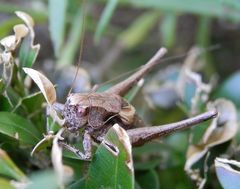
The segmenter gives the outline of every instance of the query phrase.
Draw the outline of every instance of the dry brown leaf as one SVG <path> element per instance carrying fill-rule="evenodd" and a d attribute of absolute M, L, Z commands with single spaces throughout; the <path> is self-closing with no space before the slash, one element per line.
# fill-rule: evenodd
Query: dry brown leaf
<path fill-rule="evenodd" d="M 43 94 L 45 98 L 49 105 L 52 105 L 55 101 L 56 103 L 56 92 L 54 87 L 50 80 L 44 76 L 44 75 L 37 71 L 33 69 L 29 68 L 23 68 L 24 72 L 33 79 L 33 80 L 37 85 Z"/>
<path fill-rule="evenodd" d="M 196 91 L 194 95 L 191 100 L 191 115 L 195 115 L 195 114 L 199 113 L 198 103 L 203 101 L 203 103 L 207 102 L 209 93 L 211 92 L 212 88 L 210 84 L 203 83 L 201 75 L 195 71 L 198 66 L 198 59 L 202 49 L 200 48 L 194 47 L 190 50 L 189 54 L 185 60 L 180 72 L 176 87 L 177 92 L 182 99 L 184 99 L 186 86 L 189 82 L 193 83 L 196 87 Z"/>
<path fill-rule="evenodd" d="M 34 45 L 34 43 L 35 33 L 33 29 L 34 25 L 34 21 L 32 17 L 26 13 L 25 12 L 17 11 L 15 13 L 19 18 L 23 20 L 27 27 L 29 36 L 30 36 L 31 40 L 31 48 L 35 50 L 37 55 L 38 53 L 38 52 L 40 48 L 40 44 L 38 44 Z M 26 29 L 21 26 L 20 25 L 21 34 L 17 34 L 19 35 L 23 35 Z"/>
<path fill-rule="evenodd" d="M 3 47 L 4 45 L 5 51 L 11 51 L 15 50 L 17 44 L 16 41 L 16 37 L 15 35 L 12 35 L 8 36 L 0 40 L 0 43 Z"/>

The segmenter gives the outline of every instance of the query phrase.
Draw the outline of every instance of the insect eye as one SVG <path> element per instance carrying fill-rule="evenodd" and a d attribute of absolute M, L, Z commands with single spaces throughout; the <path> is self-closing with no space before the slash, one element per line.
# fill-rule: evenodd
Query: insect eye
<path fill-rule="evenodd" d="M 79 107 L 78 106 L 77 111 L 78 116 L 86 116 L 87 112 L 87 109 L 83 107 Z"/>

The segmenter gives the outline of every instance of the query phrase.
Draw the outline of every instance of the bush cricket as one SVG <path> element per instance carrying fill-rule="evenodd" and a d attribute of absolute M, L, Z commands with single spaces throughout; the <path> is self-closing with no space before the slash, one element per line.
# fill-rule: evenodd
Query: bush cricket
<path fill-rule="evenodd" d="M 62 115 L 64 122 L 63 126 L 67 128 L 71 132 L 79 132 L 81 129 L 83 136 L 83 146 L 84 152 L 81 152 L 77 149 L 67 144 L 63 141 L 58 141 L 62 146 L 76 154 L 81 160 L 91 160 L 92 156 L 92 141 L 99 143 L 103 141 L 104 136 L 110 127 L 116 123 L 126 129 L 133 146 L 141 145 L 152 140 L 172 133 L 176 131 L 186 129 L 192 126 L 215 117 L 217 114 L 216 110 L 211 110 L 192 118 L 187 119 L 182 121 L 161 126 L 148 127 L 134 128 L 132 127 L 136 114 L 134 107 L 126 101 L 123 97 L 135 84 L 157 65 L 161 62 L 161 59 L 167 51 L 165 48 L 161 48 L 149 61 L 133 74 L 124 80 L 103 92 L 97 92 L 93 91 L 89 93 L 73 93 L 68 96 L 65 104 L 61 104 L 56 102 L 52 106 Z"/>
<path fill-rule="evenodd" d="M 186 120 L 162 126 L 147 127 L 135 128 L 137 121 L 139 119 L 133 106 L 123 98 L 134 85 L 147 74 L 157 65 L 161 62 L 162 57 L 166 54 L 167 50 L 164 48 L 160 48 L 154 56 L 144 65 L 129 77 L 108 89 L 103 92 L 97 92 L 93 89 L 90 93 L 70 93 L 70 91 L 65 103 L 64 105 L 57 102 L 51 103 L 52 107 L 61 115 L 61 119 L 56 113 L 54 119 L 62 126 L 71 132 L 76 133 L 82 132 L 83 138 L 83 152 L 82 152 L 67 144 L 63 140 L 59 140 L 59 142 L 62 146 L 76 154 L 81 160 L 91 160 L 92 156 L 92 141 L 99 143 L 103 141 L 104 136 L 110 127 L 117 123 L 126 130 L 133 146 L 145 144 L 144 143 L 179 130 L 183 130 L 199 123 L 210 119 L 216 116 L 217 114 L 216 110 L 211 110 L 207 112 Z M 83 49 L 84 31 L 84 13 L 83 15 L 83 20 L 82 35 L 80 43 L 80 49 L 79 62 L 80 64 Z M 73 83 L 74 85 L 77 73 L 76 74 Z M 78 64 L 77 71 L 78 73 L 79 66 Z"/>

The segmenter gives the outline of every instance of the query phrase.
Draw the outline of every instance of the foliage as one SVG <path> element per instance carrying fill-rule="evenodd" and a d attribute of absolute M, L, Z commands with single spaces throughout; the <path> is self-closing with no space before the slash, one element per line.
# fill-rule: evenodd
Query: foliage
<path fill-rule="evenodd" d="M 4 2 L 0 4 L 0 12 L 9 15 L 0 26 L 0 175 L 0 187 L 7 188 L 119 188 L 192 188 L 200 187 L 218 188 L 222 186 L 226 188 L 239 188 L 239 139 L 238 122 L 240 102 L 238 81 L 240 81 L 238 67 L 234 63 L 238 61 L 233 55 L 230 59 L 223 57 L 229 54 L 227 47 L 214 51 L 216 42 L 226 41 L 226 39 L 216 40 L 230 24 L 232 33 L 240 21 L 240 4 L 232 0 L 215 1 L 201 0 L 167 0 L 125 0 L 65 1 L 48 0 L 29 3 L 29 9 L 24 2 L 15 5 Z M 145 62 L 155 48 L 162 46 L 169 47 L 170 53 L 184 52 L 192 45 L 199 46 L 180 56 L 180 64 L 165 64 L 164 68 L 152 76 L 147 85 L 137 85 L 125 98 L 133 103 L 139 115 L 153 124 L 168 123 L 198 114 L 206 110 L 208 106 L 216 108 L 220 115 L 211 122 L 204 123 L 186 132 L 177 133 L 159 141 L 154 141 L 132 150 L 129 139 L 125 131 L 117 125 L 108 131 L 105 140 L 117 146 L 117 153 L 106 144 L 97 145 L 92 162 L 81 161 L 75 155 L 63 150 L 58 143 L 61 139 L 61 129 L 52 107 L 53 101 L 65 99 L 77 69 L 73 65 L 76 61 L 82 40 L 94 42 L 86 49 L 83 45 L 83 61 L 98 62 L 94 64 L 85 63 L 89 69 L 80 68 L 72 91 L 82 92 L 89 91 L 92 81 L 98 83 L 114 74 L 119 74 L 118 70 L 129 70 Z M 48 24 L 50 39 L 44 40 L 49 46 L 45 47 L 38 27 Z M 195 26 L 186 32 L 187 38 L 181 38 L 182 18 L 187 24 L 194 20 Z M 44 75 L 31 69 L 35 66 L 51 69 L 47 70 L 49 79 L 58 86 L 53 85 Z M 69 141 L 81 149 L 81 138 L 70 135 Z M 116 82 L 112 80 L 99 88 L 103 90 Z M 30 80 L 25 73 L 29 75 L 40 88 L 40 92 Z M 215 61 L 220 59 L 226 62 L 222 66 Z M 44 36 L 48 36 L 48 30 L 44 29 Z M 217 25 L 217 29 L 212 29 L 213 24 Z M 41 42 L 42 49 L 36 41 Z M 15 10 L 17 16 L 12 16 Z M 127 57 L 122 57 L 123 52 Z M 236 40 L 235 45 L 239 48 Z"/>

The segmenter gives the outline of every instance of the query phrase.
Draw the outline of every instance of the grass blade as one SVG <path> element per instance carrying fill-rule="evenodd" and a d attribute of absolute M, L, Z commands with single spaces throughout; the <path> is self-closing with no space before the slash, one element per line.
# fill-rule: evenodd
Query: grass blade
<path fill-rule="evenodd" d="M 99 22 L 98 23 L 94 38 L 95 42 L 98 43 L 102 36 L 113 14 L 115 9 L 116 9 L 118 2 L 118 0 L 109 0 L 102 14 Z"/>
<path fill-rule="evenodd" d="M 49 25 L 50 35 L 53 43 L 55 55 L 56 56 L 58 57 L 60 53 L 61 48 L 64 40 L 65 30 L 66 8 L 67 10 L 67 0 L 49 0 Z"/>

